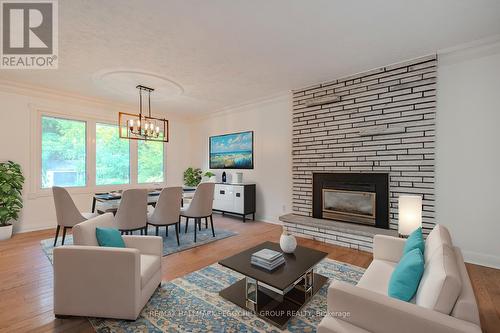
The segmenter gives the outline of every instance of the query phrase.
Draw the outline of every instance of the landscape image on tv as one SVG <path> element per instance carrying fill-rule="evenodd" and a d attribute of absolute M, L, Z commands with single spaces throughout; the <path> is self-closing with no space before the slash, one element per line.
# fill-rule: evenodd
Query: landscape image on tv
<path fill-rule="evenodd" d="M 247 132 L 244 132 L 210 137 L 209 142 L 210 149 L 209 150 L 209 163 L 211 169 L 253 169 L 253 134 L 252 130 Z"/>

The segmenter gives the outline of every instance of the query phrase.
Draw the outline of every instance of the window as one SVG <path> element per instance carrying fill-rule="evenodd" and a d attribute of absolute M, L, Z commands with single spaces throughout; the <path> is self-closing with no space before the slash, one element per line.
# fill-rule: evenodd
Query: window
<path fill-rule="evenodd" d="M 48 188 L 54 186 L 74 187 L 86 185 L 86 122 L 52 117 L 42 116 L 41 127 L 42 131 L 41 154 L 41 184 L 42 188 Z"/>
<path fill-rule="evenodd" d="M 96 123 L 96 185 L 105 185 L 128 184 L 130 181 L 130 159 L 129 140 L 120 139 L 118 131 L 119 130 L 118 126 L 106 124 Z"/>
<path fill-rule="evenodd" d="M 78 193 L 96 192 L 133 187 L 141 184 L 145 187 L 152 183 L 165 183 L 165 166 L 164 143 L 149 141 L 123 139 L 119 137 L 120 127 L 115 123 L 116 118 L 110 115 L 96 119 L 94 114 L 83 115 L 79 118 L 45 110 L 34 110 L 35 114 L 30 129 L 33 133 L 31 145 L 34 157 L 31 162 L 31 166 L 33 183 L 30 187 L 34 190 L 36 195 L 49 195 L 51 186 L 74 187 L 71 192 Z"/>
<path fill-rule="evenodd" d="M 145 183 L 164 182 L 164 157 L 163 153 L 164 151 L 164 147 L 162 142 L 143 141 L 138 141 L 138 183 Z"/>

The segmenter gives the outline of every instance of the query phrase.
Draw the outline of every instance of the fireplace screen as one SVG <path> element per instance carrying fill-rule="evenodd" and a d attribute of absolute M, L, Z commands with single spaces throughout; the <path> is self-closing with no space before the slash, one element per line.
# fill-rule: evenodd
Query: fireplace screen
<path fill-rule="evenodd" d="M 329 189 L 323 188 L 323 217 L 326 218 L 342 221 L 375 225 L 376 217 L 376 193 L 370 192 Z"/>

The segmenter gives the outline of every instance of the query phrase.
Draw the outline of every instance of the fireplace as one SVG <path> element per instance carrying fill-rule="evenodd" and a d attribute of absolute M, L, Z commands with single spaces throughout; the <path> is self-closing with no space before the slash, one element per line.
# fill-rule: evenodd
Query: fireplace
<path fill-rule="evenodd" d="M 385 173 L 313 173 L 313 217 L 338 221 L 369 225 L 380 228 L 389 228 L 389 185 L 388 183 L 389 175 Z"/>

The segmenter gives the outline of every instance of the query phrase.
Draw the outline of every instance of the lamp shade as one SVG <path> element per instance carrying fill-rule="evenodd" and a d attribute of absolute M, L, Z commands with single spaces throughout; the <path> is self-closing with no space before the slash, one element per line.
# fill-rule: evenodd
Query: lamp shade
<path fill-rule="evenodd" d="M 400 195 L 398 201 L 398 214 L 399 218 L 398 225 L 399 234 L 402 236 L 406 236 L 410 235 L 413 231 L 421 227 L 422 221 L 422 197 L 415 195 Z"/>

